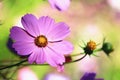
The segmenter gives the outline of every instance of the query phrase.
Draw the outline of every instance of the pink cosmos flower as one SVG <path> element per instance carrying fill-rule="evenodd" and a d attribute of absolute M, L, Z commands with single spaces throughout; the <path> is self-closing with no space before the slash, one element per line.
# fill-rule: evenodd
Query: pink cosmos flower
<path fill-rule="evenodd" d="M 60 11 L 62 11 L 67 10 L 70 4 L 70 0 L 48 0 L 51 5 L 51 7 L 56 9 Z"/>
<path fill-rule="evenodd" d="M 15 41 L 13 45 L 13 49 L 14 47 L 15 49 L 19 55 L 29 55 L 28 60 L 28 62 L 32 64 L 34 62 L 38 64 L 42 64 L 46 62 L 52 66 L 55 67 L 60 68 L 59 70 L 63 69 L 64 68 L 60 66 L 62 65 L 63 67 L 63 64 L 65 61 L 64 55 L 70 54 L 73 50 L 73 48 L 72 44 L 68 42 L 63 40 L 70 32 L 68 25 L 67 25 L 63 22 L 55 23 L 54 19 L 51 18 L 47 16 L 43 16 L 38 19 L 33 15 L 31 14 L 26 14 L 26 15 L 22 17 L 21 21 L 24 28 L 25 29 L 16 26 L 12 27 L 12 29 L 10 31 L 10 37 Z"/>

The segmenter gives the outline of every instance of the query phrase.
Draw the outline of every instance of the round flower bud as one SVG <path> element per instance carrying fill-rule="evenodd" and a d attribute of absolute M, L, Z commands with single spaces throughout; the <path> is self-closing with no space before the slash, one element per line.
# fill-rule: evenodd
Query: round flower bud
<path fill-rule="evenodd" d="M 103 43 L 102 50 L 108 55 L 114 50 L 113 47 L 114 46 L 110 43 L 108 42 L 104 42 L 106 43 Z"/>

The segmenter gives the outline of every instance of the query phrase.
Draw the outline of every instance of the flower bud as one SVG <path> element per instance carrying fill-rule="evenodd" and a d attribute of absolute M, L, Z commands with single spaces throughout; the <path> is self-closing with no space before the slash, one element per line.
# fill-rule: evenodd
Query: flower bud
<path fill-rule="evenodd" d="M 114 49 L 113 50 L 113 45 L 111 43 L 107 42 L 103 43 L 102 49 L 109 57 L 109 55 Z"/>

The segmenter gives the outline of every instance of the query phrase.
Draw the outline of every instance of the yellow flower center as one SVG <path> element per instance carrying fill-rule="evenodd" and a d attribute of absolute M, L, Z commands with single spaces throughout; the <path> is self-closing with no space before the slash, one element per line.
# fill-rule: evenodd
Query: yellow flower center
<path fill-rule="evenodd" d="M 97 49 L 96 48 L 96 43 L 95 42 L 90 40 L 87 44 L 87 47 L 91 50 Z"/>
<path fill-rule="evenodd" d="M 35 44 L 39 47 L 46 47 L 46 46 L 48 43 L 47 38 L 43 35 L 41 35 L 36 38 L 35 39 Z"/>

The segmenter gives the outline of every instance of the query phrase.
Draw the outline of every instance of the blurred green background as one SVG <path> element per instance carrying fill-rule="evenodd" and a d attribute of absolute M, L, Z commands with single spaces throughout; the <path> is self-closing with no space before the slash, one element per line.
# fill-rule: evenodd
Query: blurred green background
<path fill-rule="evenodd" d="M 35 15 L 36 17 L 45 16 L 49 16 L 53 18 L 58 22 L 63 22 L 67 23 L 70 27 L 71 31 L 71 33 L 67 39 L 73 43 L 75 49 L 73 53 L 71 54 L 75 54 L 83 51 L 81 49 L 78 45 L 83 45 L 82 40 L 85 42 L 92 40 L 96 42 L 97 43 L 102 43 L 102 41 L 104 37 L 106 38 L 106 42 L 108 42 L 112 43 L 114 48 L 114 52 L 111 53 L 109 57 L 103 52 L 99 52 L 95 54 L 99 56 L 100 57 L 96 57 L 94 56 L 88 57 L 78 62 L 65 65 L 65 71 L 62 73 L 58 73 L 60 74 L 69 76 L 71 80 L 80 80 L 80 78 L 83 74 L 85 72 L 97 72 L 97 77 L 102 78 L 104 78 L 104 80 L 119 80 L 120 78 L 120 51 L 120 35 L 119 37 L 120 31 L 120 11 L 114 9 L 109 5 L 107 0 L 72 0 L 70 6 L 67 11 L 63 11 L 63 12 L 51 8 L 50 5 L 47 0 L 0 0 L 0 66 L 4 64 L 10 64 L 15 63 L 11 60 L 20 60 L 21 58 L 17 55 L 9 50 L 7 46 L 8 39 L 9 39 L 10 28 L 15 25 L 20 26 L 21 26 L 21 17 L 27 13 L 31 13 Z M 35 73 L 39 79 L 39 80 L 43 80 L 43 77 L 48 73 L 54 73 L 58 74 L 55 69 L 50 67 L 51 66 L 38 66 L 34 65 L 30 66 L 29 66 Z M 0 74 L 4 74 L 9 77 L 12 76 L 12 78 L 16 80 L 17 78 L 17 70 L 20 68 L 15 67 L 13 68 L 8 69 L 1 71 L 0 70 Z M 13 71 L 16 70 L 15 74 L 13 76 L 11 75 L 15 72 Z M 2 80 L 2 76 L 0 76 L 0 80 Z M 93 67 L 87 67 L 89 66 L 87 65 L 91 66 Z"/>

